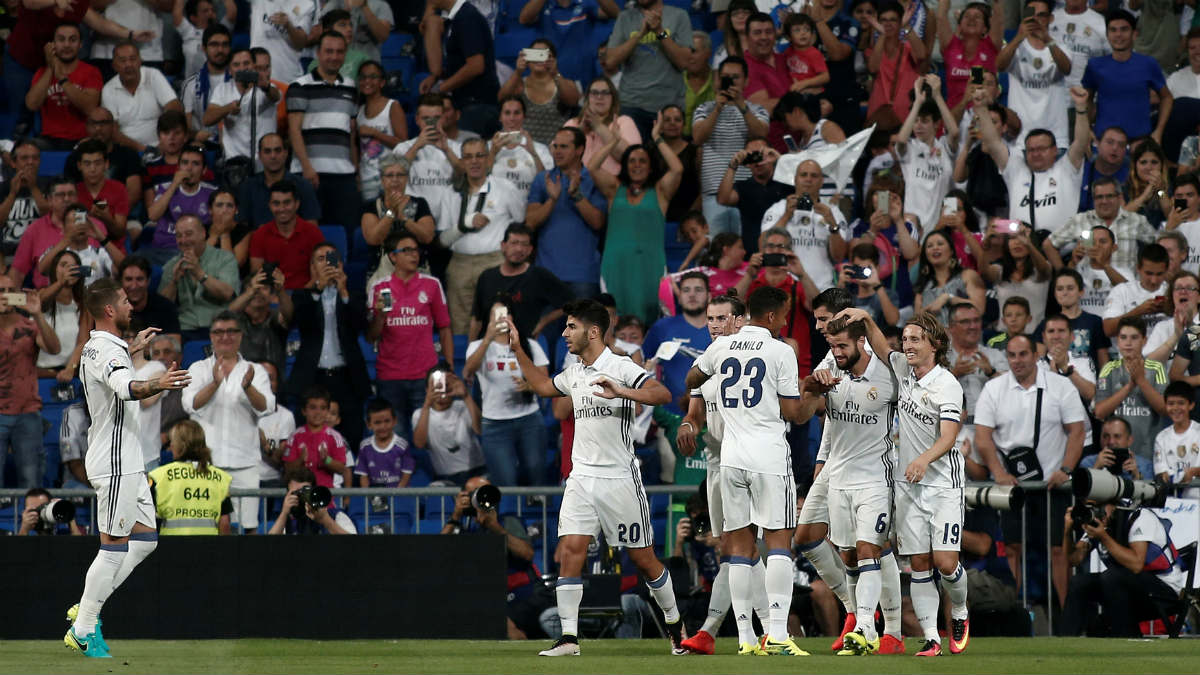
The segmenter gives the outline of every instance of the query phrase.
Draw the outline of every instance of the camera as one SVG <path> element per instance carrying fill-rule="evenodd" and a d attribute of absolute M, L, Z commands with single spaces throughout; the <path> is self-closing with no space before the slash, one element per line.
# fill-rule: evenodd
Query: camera
<path fill-rule="evenodd" d="M 1024 491 L 1019 485 L 1006 486 L 1005 485 L 969 486 L 964 489 L 964 496 L 965 504 L 971 508 L 983 508 L 987 507 L 1004 511 L 1017 511 L 1023 508 L 1025 498 Z"/>
<path fill-rule="evenodd" d="M 487 511 L 494 511 L 498 507 L 501 497 L 501 492 L 499 488 L 493 485 L 486 484 L 478 487 L 470 494 L 470 501 L 476 512 Z"/>
<path fill-rule="evenodd" d="M 1082 502 L 1077 502 L 1071 508 L 1070 513 L 1072 521 L 1072 527 L 1076 538 L 1080 537 L 1084 534 L 1083 526 L 1086 524 L 1093 524 L 1097 525 L 1102 521 L 1105 516 L 1103 507 L 1098 505 L 1092 505 Z"/>
<path fill-rule="evenodd" d="M 1089 500 L 1102 504 L 1113 503 L 1122 500 L 1128 500 L 1151 507 L 1160 508 L 1164 506 L 1167 493 L 1164 485 L 1160 483 L 1132 479 L 1103 470 L 1083 468 L 1077 468 L 1071 475 L 1072 489 L 1077 503 Z"/>
<path fill-rule="evenodd" d="M 257 71 L 253 70 L 242 70 L 234 73 L 235 82 L 239 84 L 247 84 L 254 85 L 259 82 L 259 75 Z"/>
<path fill-rule="evenodd" d="M 690 518 L 691 524 L 691 532 L 687 539 L 689 541 L 693 541 L 707 533 L 712 531 L 710 516 L 706 513 L 702 513 Z"/>
<path fill-rule="evenodd" d="M 787 267 L 787 258 L 786 254 L 780 253 L 767 253 L 763 255 L 762 263 L 764 267 Z"/>
<path fill-rule="evenodd" d="M 74 504 L 68 500 L 58 499 L 52 499 L 37 510 L 42 528 L 53 528 L 60 524 L 71 522 L 75 516 L 76 508 Z"/>
<path fill-rule="evenodd" d="M 291 493 L 296 495 L 302 504 L 316 510 L 322 509 L 328 507 L 332 501 L 332 494 L 329 488 L 322 486 L 306 485 Z M 293 512 L 293 518 L 300 519 L 305 515 L 303 507 L 297 507 Z"/>
<path fill-rule="evenodd" d="M 764 158 L 764 155 L 762 151 L 752 151 L 746 155 L 742 162 L 743 165 L 747 165 L 756 164 L 762 162 Z"/>
<path fill-rule="evenodd" d="M 848 278 L 858 280 L 864 280 L 871 277 L 872 271 L 869 267 L 854 265 L 847 265 L 845 268 L 846 274 Z"/>
<path fill-rule="evenodd" d="M 725 75 L 720 77 L 720 89 L 723 91 L 727 90 L 733 87 L 733 76 Z"/>
<path fill-rule="evenodd" d="M 796 204 L 796 211 L 811 211 L 814 207 L 814 202 L 808 194 L 803 194 L 798 197 Z"/>

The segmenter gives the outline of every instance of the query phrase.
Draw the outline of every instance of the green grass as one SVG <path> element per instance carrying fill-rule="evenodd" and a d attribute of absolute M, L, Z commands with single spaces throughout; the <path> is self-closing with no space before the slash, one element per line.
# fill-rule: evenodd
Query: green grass
<path fill-rule="evenodd" d="M 808 658 L 711 656 L 671 657 L 665 640 L 618 640 L 584 641 L 582 657 L 550 659 L 535 656 L 549 642 L 513 642 L 382 640 L 310 641 L 257 639 L 190 641 L 113 640 L 111 647 L 116 655 L 112 660 L 87 660 L 67 650 L 59 641 L 16 641 L 0 643 L 0 673 L 496 673 L 597 673 L 608 674 L 675 673 L 693 675 L 720 673 L 1196 673 L 1200 668 L 1200 640 L 1014 639 L 974 639 L 965 655 L 920 659 L 910 656 L 918 641 L 907 640 L 908 655 L 861 657 L 833 657 L 828 650 L 828 638 L 801 640 L 802 646 L 816 655 Z M 727 653 L 735 647 L 731 639 L 718 640 L 717 651 Z"/>

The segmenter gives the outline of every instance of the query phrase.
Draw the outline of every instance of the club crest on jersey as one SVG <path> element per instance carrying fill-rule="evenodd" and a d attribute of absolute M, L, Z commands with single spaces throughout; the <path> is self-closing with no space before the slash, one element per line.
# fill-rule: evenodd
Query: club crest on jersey
<path fill-rule="evenodd" d="M 423 304 L 428 302 L 428 297 L 424 291 L 419 291 L 418 296 L 418 302 Z"/>
<path fill-rule="evenodd" d="M 1099 278 L 1093 279 L 1093 286 L 1095 290 L 1101 290 L 1103 285 L 1103 281 Z"/>
<path fill-rule="evenodd" d="M 872 401 L 877 400 L 878 396 L 878 391 L 877 387 L 872 386 L 867 393 L 867 398 Z"/>
<path fill-rule="evenodd" d="M 117 359 L 113 359 L 107 364 L 110 370 L 118 368 L 122 366 L 122 363 Z"/>
<path fill-rule="evenodd" d="M 1185 445 L 1180 445 L 1177 449 L 1177 455 L 1181 458 L 1185 457 L 1187 453 L 1187 449 Z"/>

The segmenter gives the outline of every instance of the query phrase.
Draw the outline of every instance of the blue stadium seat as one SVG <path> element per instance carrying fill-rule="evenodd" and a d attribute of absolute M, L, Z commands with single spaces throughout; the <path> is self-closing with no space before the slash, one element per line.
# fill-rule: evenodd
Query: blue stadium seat
<path fill-rule="evenodd" d="M 342 225 L 325 224 L 319 226 L 325 240 L 334 245 L 341 255 L 343 260 L 347 260 L 347 254 L 348 248 L 346 230 Z"/>
<path fill-rule="evenodd" d="M 406 46 L 413 42 L 413 35 L 402 32 L 392 32 L 380 47 L 381 56 L 386 57 L 400 57 L 406 55 Z"/>
<path fill-rule="evenodd" d="M 66 151 L 43 151 L 40 156 L 39 176 L 50 177 L 57 176 L 62 174 L 68 157 L 70 153 Z"/>
<path fill-rule="evenodd" d="M 366 261 L 369 259 L 370 249 L 364 238 L 361 227 L 351 229 L 350 246 L 348 260 L 357 260 Z"/>
<path fill-rule="evenodd" d="M 501 33 L 523 28 L 519 20 L 520 13 L 527 1 L 528 0 L 501 0 L 501 5 L 497 22 L 498 29 Z"/>
<path fill-rule="evenodd" d="M 182 360 L 181 367 L 186 368 L 195 362 L 207 358 L 206 348 L 211 348 L 211 341 L 203 340 L 205 341 L 191 341 L 184 343 L 182 351 Z"/>

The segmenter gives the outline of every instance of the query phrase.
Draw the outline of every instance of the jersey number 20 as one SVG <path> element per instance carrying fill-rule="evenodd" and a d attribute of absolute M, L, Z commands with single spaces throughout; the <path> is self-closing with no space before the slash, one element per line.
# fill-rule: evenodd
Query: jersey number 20
<path fill-rule="evenodd" d="M 753 358 L 746 362 L 744 373 L 749 379 L 748 386 L 741 391 L 741 403 L 748 408 L 756 406 L 761 401 L 763 390 L 763 380 L 766 374 L 765 362 L 759 358 Z M 721 394 L 724 408 L 738 408 L 739 400 L 736 396 L 731 398 L 728 390 L 741 380 L 743 373 L 742 365 L 737 359 L 732 357 L 727 359 L 721 364 L 720 371 L 724 378 L 721 384 Z"/>

